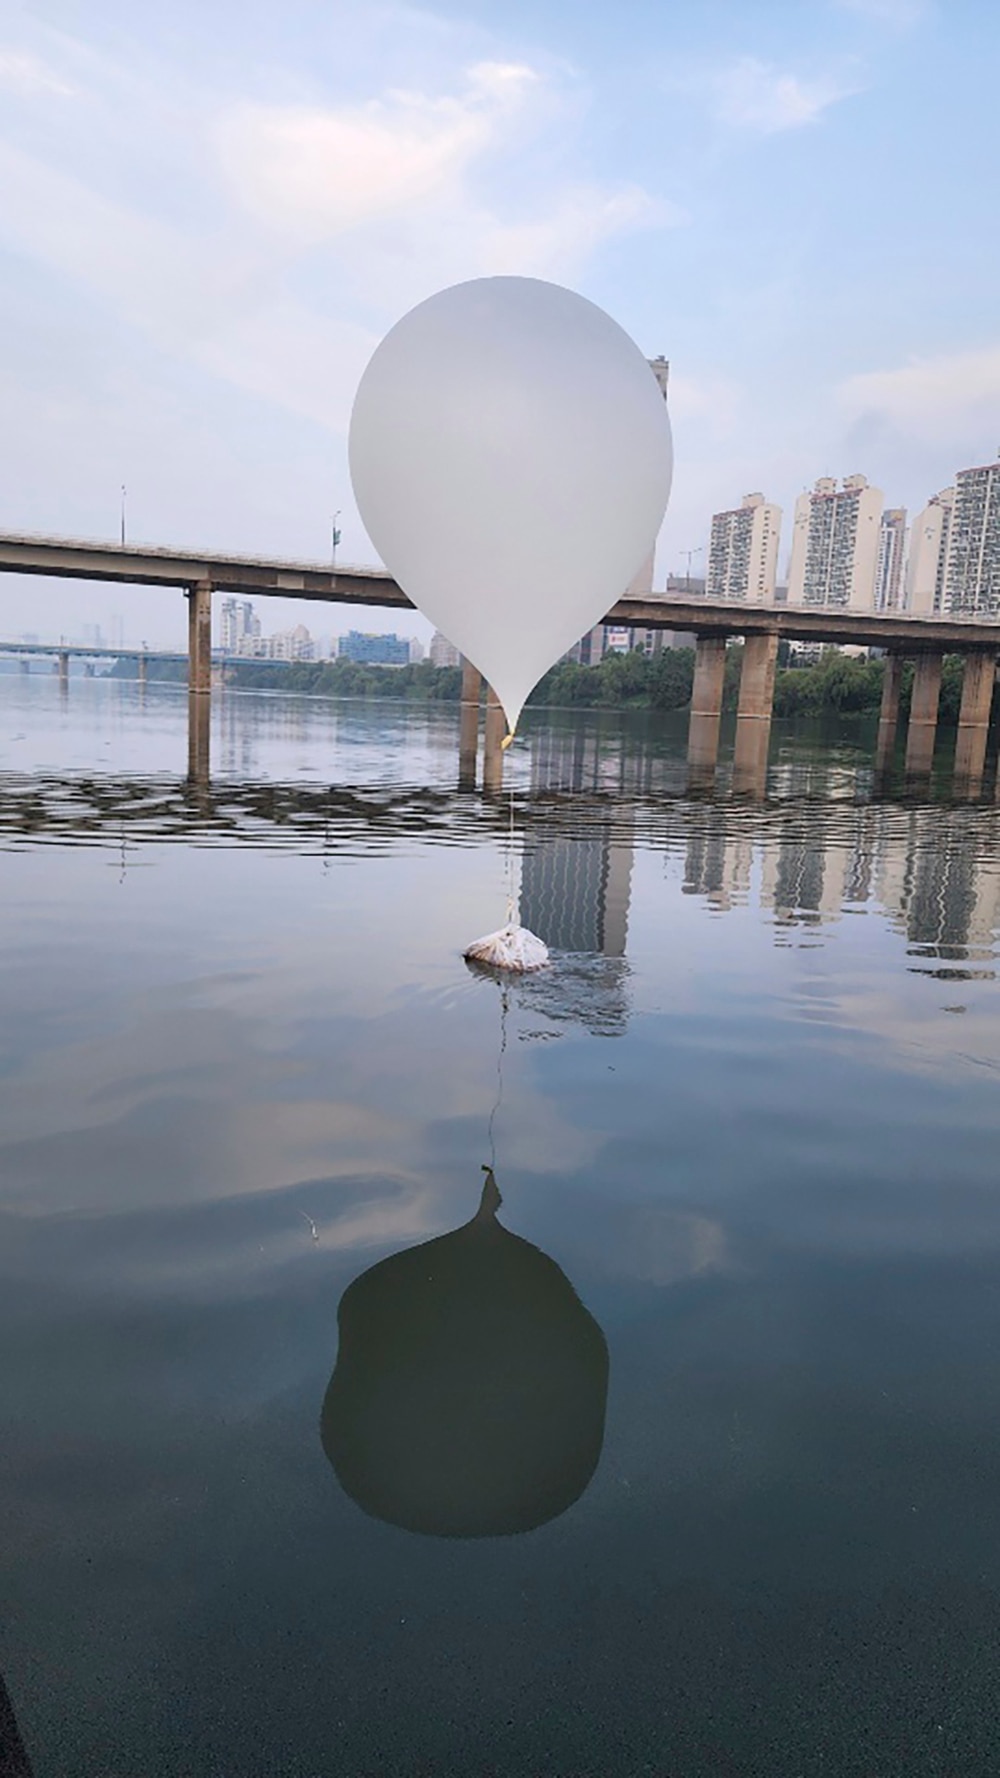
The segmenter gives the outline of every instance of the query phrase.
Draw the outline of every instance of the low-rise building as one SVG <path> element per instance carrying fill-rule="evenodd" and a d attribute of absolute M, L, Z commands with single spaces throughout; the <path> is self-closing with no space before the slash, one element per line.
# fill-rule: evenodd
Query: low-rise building
<path fill-rule="evenodd" d="M 361 664 L 400 666 L 408 664 L 410 657 L 408 639 L 399 637 L 393 633 L 383 634 L 351 631 L 339 639 L 338 658 Z"/>
<path fill-rule="evenodd" d="M 429 657 L 432 665 L 436 667 L 454 667 L 461 664 L 461 658 L 459 650 L 445 638 L 440 631 L 434 631 L 429 647 Z"/>

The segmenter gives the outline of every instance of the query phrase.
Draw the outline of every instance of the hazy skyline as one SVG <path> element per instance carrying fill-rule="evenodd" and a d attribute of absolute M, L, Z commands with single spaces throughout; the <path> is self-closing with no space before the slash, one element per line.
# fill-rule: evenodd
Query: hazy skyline
<path fill-rule="evenodd" d="M 413 302 L 456 280 L 502 271 L 570 283 L 614 314 L 647 354 L 669 357 L 677 471 L 655 578 L 684 569 L 683 551 L 707 544 L 710 514 L 758 488 L 784 508 L 783 571 L 795 495 L 819 475 L 860 471 L 911 514 L 962 466 L 993 458 L 1000 443 L 1000 329 L 994 309 L 999 258 L 992 184 L 998 130 L 990 77 L 1000 45 L 1000 19 L 985 6 L 914 0 L 714 0 L 688 9 L 634 0 L 611 13 L 554 0 L 460 0 L 432 7 L 180 2 L 164 14 L 105 0 L 7 8 L 0 23 L 0 226 L 3 395 L 0 529 L 116 537 L 123 481 L 132 539 L 328 559 L 332 513 L 341 509 L 342 561 L 374 560 L 352 504 L 344 444 L 354 386 L 376 341 Z M 184 602 L 171 594 L 0 577 L 0 636 L 31 629 L 48 636 L 123 614 L 127 635 L 167 646 L 183 640 Z M 303 620 L 320 632 L 352 627 L 358 614 L 332 607 Z M 298 621 L 302 607 L 273 600 L 260 611 L 269 630 Z"/>

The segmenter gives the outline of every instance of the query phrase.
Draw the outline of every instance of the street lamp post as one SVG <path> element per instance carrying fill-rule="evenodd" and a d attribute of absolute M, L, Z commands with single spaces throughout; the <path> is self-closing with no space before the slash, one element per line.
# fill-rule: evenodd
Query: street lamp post
<path fill-rule="evenodd" d="M 339 509 L 333 516 L 331 527 L 331 564 L 334 569 L 336 565 L 336 551 L 341 539 L 341 533 L 337 526 L 337 520 L 341 515 L 341 509 Z"/>
<path fill-rule="evenodd" d="M 703 545 L 696 548 L 690 549 L 679 553 L 686 558 L 685 593 L 688 598 L 690 595 L 691 563 L 693 556 L 703 552 Z"/>

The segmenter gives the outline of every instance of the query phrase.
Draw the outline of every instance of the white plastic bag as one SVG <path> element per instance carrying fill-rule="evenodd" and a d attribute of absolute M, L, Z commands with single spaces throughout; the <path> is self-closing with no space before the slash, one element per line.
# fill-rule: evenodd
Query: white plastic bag
<path fill-rule="evenodd" d="M 474 942 L 463 952 L 466 960 L 496 969 L 524 973 L 543 968 L 549 962 L 549 952 L 543 941 L 526 929 L 508 922 L 503 928 Z"/>

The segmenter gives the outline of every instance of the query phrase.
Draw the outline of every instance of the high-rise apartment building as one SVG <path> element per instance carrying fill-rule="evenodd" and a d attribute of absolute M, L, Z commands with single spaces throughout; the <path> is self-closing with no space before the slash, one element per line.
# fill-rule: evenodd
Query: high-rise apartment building
<path fill-rule="evenodd" d="M 640 598 L 647 597 L 652 589 L 655 560 L 655 539 L 653 545 L 639 570 L 633 577 L 625 591 L 624 597 Z M 667 401 L 669 380 L 669 361 L 661 355 L 648 362 L 664 400 Z"/>
<path fill-rule="evenodd" d="M 913 616 L 927 616 L 942 610 L 956 489 L 950 486 L 932 497 L 915 519 L 911 528 L 905 587 L 905 608 Z"/>
<path fill-rule="evenodd" d="M 906 508 L 891 508 L 884 511 L 880 521 L 875 581 L 875 609 L 882 611 L 902 609 L 903 576 L 906 536 Z"/>
<path fill-rule="evenodd" d="M 946 563 L 943 607 L 949 614 L 994 617 L 1000 613 L 1000 460 L 988 465 L 960 471 L 957 476 Z"/>
<path fill-rule="evenodd" d="M 619 626 L 608 625 L 602 622 L 589 631 L 561 658 L 583 665 L 596 665 L 610 652 L 621 652 L 640 647 L 646 652 L 657 652 L 662 644 L 662 631 L 633 627 L 625 631 Z M 624 591 L 624 598 L 648 598 L 652 591 L 655 560 L 655 541 L 647 557 Z M 663 398 L 667 400 L 669 381 L 669 361 L 661 355 L 648 362 Z"/>
<path fill-rule="evenodd" d="M 870 611 L 873 607 L 883 498 L 882 491 L 869 485 L 863 474 L 846 477 L 839 488 L 834 478 L 819 478 L 812 492 L 802 493 L 796 502 L 788 584 L 788 604 Z"/>
<path fill-rule="evenodd" d="M 220 641 L 223 652 L 229 654 L 240 652 L 239 645 L 242 639 L 260 633 L 260 623 L 255 618 L 252 603 L 231 597 L 223 600 L 221 610 Z"/>
<path fill-rule="evenodd" d="M 755 603 L 774 603 L 781 518 L 781 508 L 765 500 L 762 493 L 744 495 L 740 508 L 714 514 L 712 521 L 705 591 L 709 597 Z"/>

